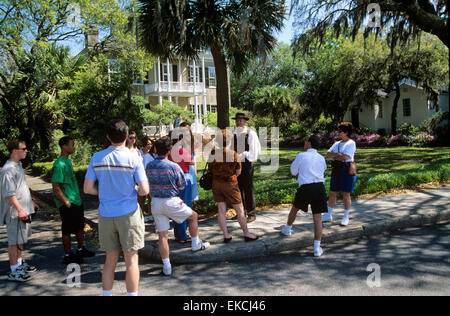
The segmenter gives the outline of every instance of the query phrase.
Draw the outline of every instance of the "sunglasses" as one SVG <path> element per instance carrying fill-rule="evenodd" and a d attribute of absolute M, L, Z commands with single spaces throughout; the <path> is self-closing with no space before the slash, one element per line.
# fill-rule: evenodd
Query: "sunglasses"
<path fill-rule="evenodd" d="M 136 136 L 129 136 L 129 138 L 130 140 L 135 139 L 136 139 Z"/>

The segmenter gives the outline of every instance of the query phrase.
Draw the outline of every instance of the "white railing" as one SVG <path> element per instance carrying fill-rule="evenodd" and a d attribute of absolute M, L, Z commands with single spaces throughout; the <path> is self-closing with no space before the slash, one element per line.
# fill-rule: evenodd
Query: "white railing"
<path fill-rule="evenodd" d="M 159 92 L 172 93 L 192 93 L 190 94 L 199 93 L 204 93 L 205 91 L 202 83 L 196 83 L 196 84 L 189 82 L 185 83 L 175 82 L 161 82 L 160 84 L 160 88 Z M 158 84 L 145 84 L 145 95 L 158 92 Z"/>

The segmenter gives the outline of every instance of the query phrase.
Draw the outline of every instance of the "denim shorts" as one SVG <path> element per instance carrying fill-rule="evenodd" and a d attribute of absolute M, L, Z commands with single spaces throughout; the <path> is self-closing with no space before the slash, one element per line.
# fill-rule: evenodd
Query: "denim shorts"
<path fill-rule="evenodd" d="M 349 165 L 345 164 L 340 168 L 340 170 L 336 172 L 333 172 L 331 176 L 330 187 L 330 191 L 335 192 L 340 192 L 353 193 L 357 178 L 357 176 L 352 176 L 348 175 L 348 166 Z"/>

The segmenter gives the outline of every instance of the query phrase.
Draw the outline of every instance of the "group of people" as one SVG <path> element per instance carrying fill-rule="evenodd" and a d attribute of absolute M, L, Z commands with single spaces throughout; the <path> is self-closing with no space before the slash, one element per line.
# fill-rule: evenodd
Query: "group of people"
<path fill-rule="evenodd" d="M 103 296 L 112 295 L 115 269 L 122 252 L 126 266 L 126 285 L 128 296 L 137 295 L 139 281 L 138 250 L 144 247 L 145 224 L 144 211 L 154 223 L 159 239 L 159 251 L 163 264 L 162 275 L 172 275 L 172 269 L 169 256 L 168 231 L 170 227 L 170 218 L 173 222 L 175 240 L 181 243 L 190 243 L 193 252 L 207 250 L 211 244 L 199 238 L 198 215 L 192 208 L 192 202 L 198 198 L 196 160 L 192 133 L 189 124 L 183 123 L 179 126 L 184 130 L 176 137 L 169 135 L 153 141 L 147 137 L 142 138 L 140 150 L 136 145 L 136 134 L 121 120 L 111 120 L 106 131 L 106 137 L 110 143 L 109 147 L 94 154 L 87 169 L 83 189 L 84 193 L 99 196 L 99 236 L 100 248 L 107 253 L 102 275 Z M 248 224 L 256 219 L 256 206 L 253 181 L 254 163 L 262 152 L 257 134 L 245 126 L 249 118 L 243 112 L 235 115 L 236 127 L 234 134 L 229 130 L 222 130 L 208 159 L 208 168 L 212 175 L 212 193 L 218 208 L 218 220 L 224 243 L 232 242 L 232 237 L 228 230 L 226 216 L 227 204 L 235 209 L 245 242 L 257 241 L 259 237 L 249 232 Z M 298 177 L 299 187 L 286 225 L 282 228 L 281 233 L 288 236 L 292 234 L 292 225 L 299 209 L 307 212 L 310 204 L 315 225 L 314 238 L 314 256 L 321 256 L 323 251 L 320 245 L 323 221 L 331 221 L 337 192 L 343 192 L 345 212 L 341 225 L 349 225 L 350 195 L 356 182 L 356 176 L 349 176 L 348 169 L 357 147 L 349 137 L 352 132 L 351 123 L 340 123 L 339 130 L 341 140 L 331 147 L 326 156 L 336 162 L 333 168 L 329 198 L 327 199 L 324 185 L 326 165 L 325 158 L 316 152 L 321 142 L 317 136 L 311 136 L 305 143 L 305 152 L 298 155 L 290 167 L 292 175 Z M 37 269 L 22 260 L 23 247 L 31 233 L 30 216 L 40 207 L 32 201 L 20 161 L 26 157 L 27 151 L 24 141 L 14 140 L 8 146 L 10 158 L 2 169 L 0 177 L 2 198 L 0 224 L 6 224 L 8 235 L 8 250 L 11 269 L 7 279 L 15 281 L 27 281 L 31 272 Z M 52 180 L 55 203 L 61 214 L 62 241 L 65 254 L 63 263 L 81 263 L 83 259 L 96 255 L 84 247 L 84 209 L 70 157 L 75 149 L 74 139 L 64 137 L 59 140 L 62 155 L 54 162 Z M 78 246 L 76 253 L 71 252 L 71 233 L 76 235 Z"/>

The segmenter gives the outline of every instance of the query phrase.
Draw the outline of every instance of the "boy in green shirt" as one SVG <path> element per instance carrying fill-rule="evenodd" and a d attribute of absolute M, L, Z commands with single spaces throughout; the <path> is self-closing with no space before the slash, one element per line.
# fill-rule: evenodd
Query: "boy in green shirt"
<path fill-rule="evenodd" d="M 53 194 L 55 203 L 60 211 L 62 223 L 62 240 L 65 253 L 63 261 L 66 264 L 75 263 L 79 264 L 83 262 L 83 257 L 93 257 L 95 253 L 88 251 L 84 246 L 84 213 L 83 202 L 80 195 L 79 189 L 73 167 L 69 157 L 75 151 L 74 140 L 69 137 L 63 137 L 58 141 L 61 148 L 61 156 L 53 163 L 53 174 L 52 178 Z M 78 249 L 75 255 L 71 251 L 71 234 L 75 234 L 78 242 Z"/>

